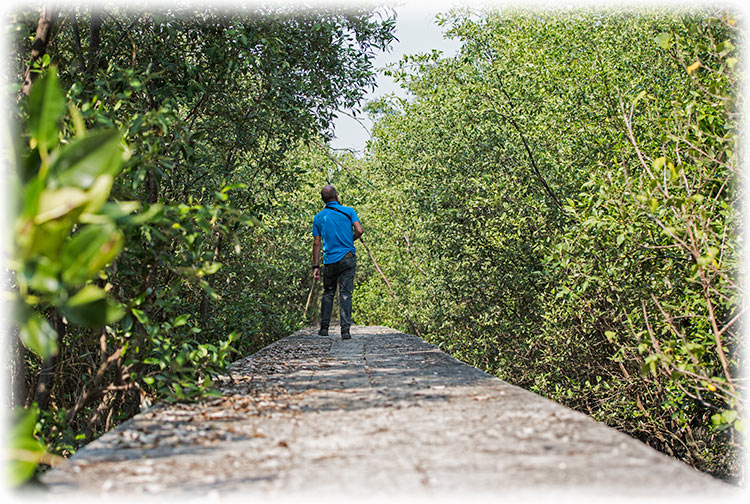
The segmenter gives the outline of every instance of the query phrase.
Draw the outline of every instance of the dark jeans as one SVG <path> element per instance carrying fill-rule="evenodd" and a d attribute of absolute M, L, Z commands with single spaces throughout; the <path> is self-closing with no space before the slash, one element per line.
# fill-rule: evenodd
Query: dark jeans
<path fill-rule="evenodd" d="M 323 278 L 324 290 L 321 303 L 321 328 L 328 328 L 330 322 L 335 292 L 338 282 L 339 290 L 340 312 L 340 323 L 342 332 L 349 332 L 351 323 L 352 301 L 352 296 L 354 285 L 354 279 L 356 268 L 356 257 L 345 258 L 335 263 L 324 265 L 323 272 Z"/>

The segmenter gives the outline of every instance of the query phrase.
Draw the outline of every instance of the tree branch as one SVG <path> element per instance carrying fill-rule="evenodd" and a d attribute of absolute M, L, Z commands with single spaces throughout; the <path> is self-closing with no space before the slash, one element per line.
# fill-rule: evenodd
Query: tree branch
<path fill-rule="evenodd" d="M 50 4 L 45 4 L 42 9 L 37 25 L 36 33 L 31 52 L 29 63 L 24 73 L 24 78 L 22 90 L 22 95 L 28 95 L 30 91 L 32 83 L 36 75 L 32 70 L 34 65 L 46 52 L 50 39 L 52 29 L 58 17 L 58 11 L 52 8 Z"/>

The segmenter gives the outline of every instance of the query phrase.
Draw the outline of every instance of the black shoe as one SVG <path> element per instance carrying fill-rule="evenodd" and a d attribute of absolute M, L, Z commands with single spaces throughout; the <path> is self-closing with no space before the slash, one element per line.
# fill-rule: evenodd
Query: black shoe
<path fill-rule="evenodd" d="M 323 336 L 328 336 L 328 329 L 326 328 L 320 328 L 318 332 L 318 335 Z"/>
<path fill-rule="evenodd" d="M 347 331 L 341 333 L 341 338 L 342 340 L 346 340 L 351 339 L 351 336 L 349 331 Z"/>

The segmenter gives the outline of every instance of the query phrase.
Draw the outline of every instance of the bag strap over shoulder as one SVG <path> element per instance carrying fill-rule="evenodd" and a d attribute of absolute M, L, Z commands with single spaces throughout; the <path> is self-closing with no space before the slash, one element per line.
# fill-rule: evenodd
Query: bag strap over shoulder
<path fill-rule="evenodd" d="M 353 225 L 353 221 L 351 216 L 344 212 L 334 207 L 327 206 L 324 208 L 328 209 L 333 210 L 342 214 L 346 216 L 350 221 Z"/>

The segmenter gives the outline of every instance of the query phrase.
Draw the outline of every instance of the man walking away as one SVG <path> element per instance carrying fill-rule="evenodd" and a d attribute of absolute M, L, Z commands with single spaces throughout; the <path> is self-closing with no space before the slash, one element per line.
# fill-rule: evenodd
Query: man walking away
<path fill-rule="evenodd" d="M 326 207 L 313 218 L 313 273 L 315 281 L 321 278 L 320 264 L 321 240 L 323 255 L 323 278 L 324 290 L 321 303 L 321 318 L 319 335 L 327 336 L 337 283 L 339 288 L 341 339 L 350 339 L 352 297 L 356 267 L 356 249 L 353 242 L 365 232 L 353 207 L 342 206 L 339 202 L 337 191 L 331 184 L 321 189 L 321 196 Z"/>

